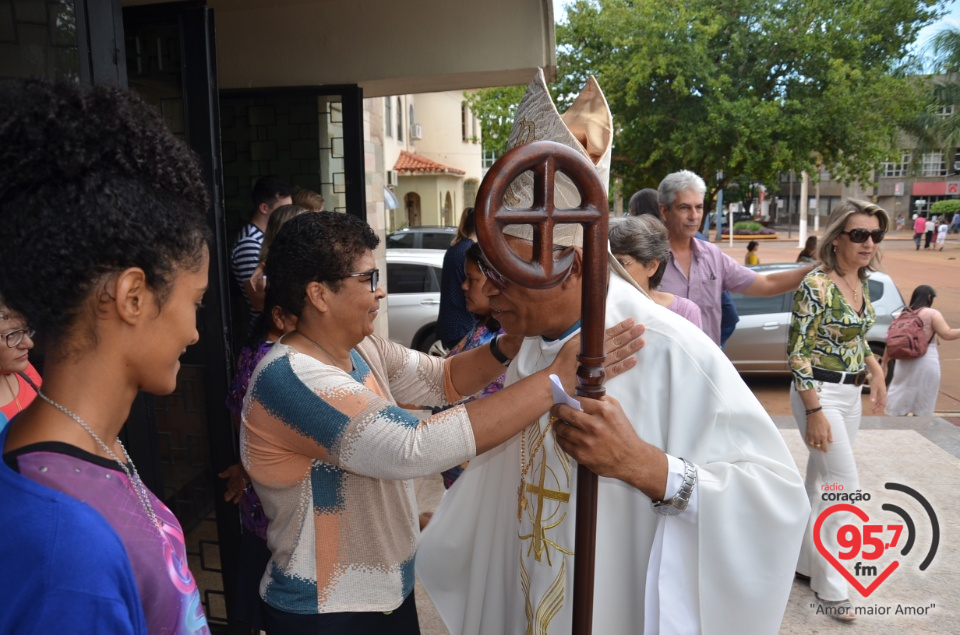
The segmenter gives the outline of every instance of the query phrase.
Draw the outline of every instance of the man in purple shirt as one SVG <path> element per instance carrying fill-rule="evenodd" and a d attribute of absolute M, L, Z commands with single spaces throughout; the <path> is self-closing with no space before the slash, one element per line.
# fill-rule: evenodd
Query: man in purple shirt
<path fill-rule="evenodd" d="M 715 343 L 720 344 L 721 292 L 727 290 L 753 296 L 772 296 L 795 290 L 803 278 L 816 265 L 761 275 L 741 265 L 721 251 L 716 245 L 694 239 L 699 230 L 703 214 L 706 186 L 702 178 L 690 171 L 684 170 L 666 176 L 658 187 L 660 212 L 669 233 L 670 257 L 659 290 L 689 299 L 701 307 L 702 329 Z"/>

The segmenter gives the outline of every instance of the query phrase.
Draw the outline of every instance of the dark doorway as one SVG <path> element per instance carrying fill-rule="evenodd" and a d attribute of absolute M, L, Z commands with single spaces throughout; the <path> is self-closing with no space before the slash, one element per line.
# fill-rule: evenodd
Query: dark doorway
<path fill-rule="evenodd" d="M 220 160 L 219 117 L 212 10 L 200 3 L 188 2 L 125 8 L 123 14 L 125 60 L 128 86 L 158 108 L 169 128 L 191 146 L 202 160 L 213 203 L 208 219 L 215 238 L 211 250 L 210 286 L 198 315 L 199 343 L 189 349 L 183 358 L 175 393 L 162 397 L 142 396 L 130 418 L 134 425 L 127 426 L 128 446 L 138 465 L 151 465 L 151 470 L 140 470 L 148 484 L 176 514 L 185 531 L 191 567 L 200 588 L 208 621 L 213 629 L 224 630 L 229 625 L 239 539 L 239 521 L 236 507 L 223 501 L 223 486 L 215 474 L 237 461 L 236 434 L 224 405 L 232 369 L 228 313 L 229 301 Z"/>

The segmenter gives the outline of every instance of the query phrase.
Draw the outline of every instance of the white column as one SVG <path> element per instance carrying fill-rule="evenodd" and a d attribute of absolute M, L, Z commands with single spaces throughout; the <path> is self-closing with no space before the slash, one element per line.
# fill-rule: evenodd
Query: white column
<path fill-rule="evenodd" d="M 800 248 L 804 247 L 807 236 L 807 227 L 809 188 L 809 179 L 807 171 L 803 171 L 802 174 L 800 198 L 798 244 Z"/>

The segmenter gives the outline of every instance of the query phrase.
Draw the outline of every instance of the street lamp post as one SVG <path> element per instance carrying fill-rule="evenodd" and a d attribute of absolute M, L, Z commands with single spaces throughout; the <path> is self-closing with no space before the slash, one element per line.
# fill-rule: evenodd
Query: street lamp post
<path fill-rule="evenodd" d="M 722 181 L 724 174 L 722 170 L 718 170 L 717 173 L 718 192 L 717 197 L 716 220 L 717 218 L 716 227 L 716 241 L 719 242 L 722 238 L 722 230 L 723 220 L 722 207 L 723 196 Z M 732 227 L 731 229 L 731 236 L 732 234 Z"/>

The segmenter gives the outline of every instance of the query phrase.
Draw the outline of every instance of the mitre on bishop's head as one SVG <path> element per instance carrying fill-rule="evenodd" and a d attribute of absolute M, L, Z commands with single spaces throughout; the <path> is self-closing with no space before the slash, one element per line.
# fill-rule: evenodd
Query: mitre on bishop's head
<path fill-rule="evenodd" d="M 509 149 L 535 141 L 546 140 L 561 143 L 579 152 L 595 166 L 606 191 L 608 187 L 613 133 L 612 115 L 605 98 L 595 78 L 591 76 L 570 108 L 561 116 L 556 108 L 547 87 L 542 69 L 538 69 L 518 107 L 508 143 Z M 511 207 L 531 207 L 533 179 L 530 173 L 525 173 L 516 178 L 505 194 L 505 202 Z M 555 201 L 557 208 L 576 208 L 580 203 L 579 194 L 570 179 L 558 172 L 556 180 Z M 583 245 L 582 227 L 578 224 L 563 224 L 554 227 L 554 245 Z M 504 234 L 533 241 L 533 228 L 528 225 L 509 225 L 504 228 Z"/>

